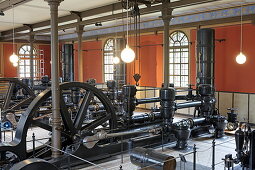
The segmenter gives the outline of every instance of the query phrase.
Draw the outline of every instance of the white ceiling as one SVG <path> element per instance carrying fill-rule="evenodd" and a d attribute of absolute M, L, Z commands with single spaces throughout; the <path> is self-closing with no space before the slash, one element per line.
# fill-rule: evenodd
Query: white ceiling
<path fill-rule="evenodd" d="M 14 28 L 19 27 L 23 24 L 31 24 L 50 19 L 49 8 L 48 3 L 43 0 L 33 0 L 18 6 L 14 8 L 15 19 L 14 20 L 15 24 Z M 107 5 L 118 2 L 120 1 L 118 0 L 65 0 L 60 4 L 59 11 L 59 16 L 69 15 L 71 13 L 68 11 L 81 11 Z M 241 2 L 248 3 L 255 3 L 255 0 L 222 0 L 218 1 L 204 4 L 175 9 L 173 15 L 181 15 L 190 13 L 208 11 L 218 9 L 226 8 L 240 5 Z M 8 10 L 4 12 L 6 16 L 0 16 L 0 31 L 8 30 L 12 28 L 13 9 Z M 151 14 L 146 16 L 142 18 L 144 20 L 153 18 L 158 17 L 161 13 Z M 104 23 L 102 24 L 109 26 L 117 23 L 113 20 L 112 22 Z M 71 29 L 65 31 L 69 32 L 73 32 L 75 30 Z M 90 25 L 89 29 L 93 29 L 94 27 Z M 105 13 L 101 16 L 106 15 Z M 73 22 L 75 21 L 70 21 Z"/>
<path fill-rule="evenodd" d="M 31 1 L 26 3 L 18 6 L 14 8 L 15 23 L 15 27 L 23 26 L 21 25 L 23 24 L 31 24 L 42 21 L 51 19 L 50 18 L 49 7 L 46 1 L 42 0 L 33 0 Z M 89 9 L 98 7 L 103 6 L 117 2 L 117 0 L 65 0 L 63 1 L 62 1 L 59 7 L 59 16 L 69 15 L 71 13 L 68 11 L 83 11 Z M 11 9 L 4 12 L 6 16 L 0 16 L 0 31 L 2 31 L 7 30 L 12 28 L 13 14 L 13 10 Z"/>

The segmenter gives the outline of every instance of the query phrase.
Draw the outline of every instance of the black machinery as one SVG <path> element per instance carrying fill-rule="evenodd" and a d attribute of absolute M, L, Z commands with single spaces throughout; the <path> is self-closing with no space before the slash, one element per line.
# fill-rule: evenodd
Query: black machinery
<path fill-rule="evenodd" d="M 225 160 L 224 158 L 225 163 L 225 167 L 229 169 L 234 167 L 234 163 L 236 164 L 240 164 L 241 166 L 240 170 L 245 168 L 250 170 L 254 170 L 255 168 L 255 130 L 251 130 L 251 128 L 249 124 L 243 123 L 244 124 L 240 124 L 240 126 L 236 132 L 235 133 L 235 137 L 236 147 L 235 152 L 236 150 L 236 157 L 234 158 L 233 159 L 232 154 L 229 154 L 225 155 Z"/>
<path fill-rule="evenodd" d="M 108 92 L 104 93 L 92 85 L 78 82 L 62 83 L 60 87 L 61 92 L 60 99 L 62 122 L 62 135 L 61 139 L 63 152 L 72 154 L 90 161 L 100 159 L 125 151 L 141 146 L 151 147 L 177 140 L 177 148 L 182 149 L 187 146 L 187 141 L 191 134 L 195 135 L 202 131 L 206 131 L 213 126 L 215 130 L 215 137 L 222 137 L 226 122 L 226 118 L 220 115 L 215 107 L 214 86 L 213 82 L 214 78 L 214 29 L 203 29 L 198 31 L 197 86 L 195 95 L 189 90 L 188 95 L 176 95 L 176 90 L 172 87 L 160 89 L 160 97 L 153 98 L 137 99 L 136 94 L 137 90 L 135 86 L 129 85 L 124 85 L 121 91 L 117 90 L 114 82 L 108 82 Z M 51 132 L 52 129 L 51 124 L 43 119 L 51 117 L 51 90 L 47 89 L 35 98 L 21 116 L 18 124 L 14 140 L 8 144 L 4 143 L 0 143 L 1 160 L 1 167 L 9 167 L 18 161 L 25 160 L 32 156 L 45 159 L 50 159 L 51 149 L 47 146 L 51 144 L 51 140 L 48 141 L 46 146 L 43 145 L 32 151 L 27 150 L 26 138 L 29 127 L 36 126 Z M 195 107 L 194 118 L 186 119 L 173 123 L 174 114 L 176 109 Z M 160 102 L 160 108 L 144 114 L 134 115 L 134 111 L 137 105 L 155 102 Z M 53 163 L 59 167 L 63 167 L 67 165 L 69 159 L 73 165 L 80 162 L 77 158 L 71 157 L 67 154 L 63 154 L 60 158 L 54 159 Z M 148 151 L 153 157 L 159 157 L 154 152 Z M 188 101 L 181 103 L 175 101 L 184 99 Z M 173 161 L 170 166 L 175 166 Z M 163 156 L 162 159 L 168 159 Z"/>
<path fill-rule="evenodd" d="M 0 88 L 1 86 L 0 95 L 0 100 L 1 116 L 2 126 L 5 128 L 16 128 L 17 124 L 17 121 L 21 115 L 28 106 L 33 100 L 36 96 L 38 94 L 42 91 L 50 87 L 50 80 L 48 76 L 44 76 L 39 80 L 35 81 L 33 81 L 37 83 L 31 87 L 30 84 L 30 79 L 24 78 L 25 79 L 13 78 L 0 78 Z"/>

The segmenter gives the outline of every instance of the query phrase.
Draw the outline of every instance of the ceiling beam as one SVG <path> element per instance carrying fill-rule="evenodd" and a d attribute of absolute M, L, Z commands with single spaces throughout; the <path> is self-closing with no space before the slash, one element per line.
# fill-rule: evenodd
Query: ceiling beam
<path fill-rule="evenodd" d="M 233 23 L 240 22 L 240 16 L 234 16 L 236 17 L 223 18 L 210 20 L 208 21 L 203 21 L 187 23 L 182 24 L 170 25 L 170 29 L 172 30 L 188 28 L 198 28 L 198 26 L 202 28 L 205 27 L 213 27 L 214 25 L 223 24 L 221 23 L 228 24 Z M 116 32 L 114 33 L 104 34 L 86 37 L 86 40 L 102 38 L 104 38 L 112 36 L 122 36 L 126 34 L 126 32 Z M 161 26 L 162 27 L 147 28 L 140 31 L 142 33 L 154 32 L 163 31 L 163 27 Z M 250 14 L 252 15 L 247 15 L 243 16 L 243 21 L 250 21 L 254 20 L 255 16 L 255 14 Z M 65 42 L 76 41 L 77 39 L 74 35 L 74 38 L 67 39 L 65 40 L 61 40 L 61 42 Z M 130 30 L 130 34 L 134 34 L 135 32 L 132 30 Z"/>
<path fill-rule="evenodd" d="M 88 10 L 81 12 L 80 14 L 82 18 L 87 17 L 88 17 L 96 15 L 103 13 L 110 12 L 114 10 L 117 10 L 122 9 L 122 6 L 120 2 L 113 4 Z M 58 20 L 59 23 L 66 22 L 77 19 L 77 16 L 74 14 L 70 14 L 70 15 L 59 17 Z M 37 23 L 31 24 L 32 28 L 34 29 L 42 27 L 49 26 L 50 24 L 50 20 L 46 20 L 46 21 L 39 22 Z M 23 26 L 21 27 L 15 28 L 15 32 L 27 31 L 27 27 Z M 2 35 L 5 35 L 12 34 L 12 30 L 2 31 Z"/>
<path fill-rule="evenodd" d="M 6 0 L 0 3 L 0 9 L 1 11 L 5 11 L 12 8 L 13 6 L 16 7 L 24 3 L 31 1 L 32 0 Z"/>
<path fill-rule="evenodd" d="M 123 8 L 121 2 L 120 2 L 113 4 L 84 11 L 80 13 L 81 17 L 81 18 L 93 16 L 100 14 L 122 9 Z M 103 22 L 117 19 L 121 19 L 123 16 L 122 12 L 118 14 L 116 14 L 98 18 L 80 22 L 76 22 L 71 24 L 67 24 L 62 26 L 59 26 L 59 30 L 64 29 L 72 28 L 78 25 L 79 24 L 83 25 L 87 25 L 92 24 L 98 21 Z M 171 8 L 177 8 L 205 3 L 218 1 L 220 0 L 179 0 L 181 1 L 170 2 Z M 144 14 L 153 13 L 161 11 L 162 6 L 160 5 L 156 5 L 149 7 L 141 9 L 140 10 L 141 14 Z M 74 13 L 69 15 L 65 16 L 59 18 L 58 21 L 59 23 L 71 21 L 77 19 L 77 17 Z M 40 23 L 31 24 L 31 27 L 34 29 L 42 27 L 49 26 L 50 24 L 50 20 L 46 20 L 48 21 L 38 22 Z M 15 32 L 27 31 L 27 27 L 23 26 L 24 27 L 15 28 Z M 5 31 L 1 32 L 1 35 L 4 36 L 10 34 L 12 34 L 12 30 L 7 30 L 9 31 Z M 40 30 L 34 32 L 38 33 L 36 34 L 41 33 L 50 32 L 50 29 L 44 29 Z"/>

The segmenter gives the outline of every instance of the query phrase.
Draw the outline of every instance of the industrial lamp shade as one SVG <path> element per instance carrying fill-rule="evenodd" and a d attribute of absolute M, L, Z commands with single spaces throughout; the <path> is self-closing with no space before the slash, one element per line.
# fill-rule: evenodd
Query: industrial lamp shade
<path fill-rule="evenodd" d="M 127 45 L 125 49 L 122 50 L 121 54 L 121 58 L 123 62 L 128 63 L 132 63 L 130 62 L 134 61 L 135 57 L 135 52 Z"/>
<path fill-rule="evenodd" d="M 17 55 L 14 53 L 10 56 L 10 59 L 9 57 L 10 62 L 15 63 L 17 63 L 19 59 Z"/>
<path fill-rule="evenodd" d="M 120 58 L 118 57 L 114 57 L 113 60 L 114 65 L 115 64 L 119 64 L 120 62 Z"/>
<path fill-rule="evenodd" d="M 246 56 L 241 52 L 237 55 L 236 60 L 236 62 L 239 64 L 244 64 L 246 61 Z"/>

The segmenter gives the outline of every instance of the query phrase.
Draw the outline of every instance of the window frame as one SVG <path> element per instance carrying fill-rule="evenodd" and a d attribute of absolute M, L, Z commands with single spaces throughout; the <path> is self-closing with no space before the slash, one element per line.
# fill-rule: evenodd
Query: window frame
<path fill-rule="evenodd" d="M 103 47 L 103 74 L 104 82 L 108 82 L 106 81 L 110 80 L 114 80 L 114 67 L 113 58 L 115 55 L 115 40 L 114 38 L 110 38 L 106 40 Z M 112 66 L 112 72 L 106 72 L 107 66 L 111 66 L 109 67 L 108 68 L 109 70 Z M 107 48 L 105 47 L 109 46 L 109 42 L 110 44 L 112 40 L 112 46 Z M 107 75 L 111 75 L 109 77 L 112 77 L 109 79 L 108 76 Z M 106 63 L 106 59 L 107 57 L 107 61 Z"/>
<path fill-rule="evenodd" d="M 19 59 L 18 64 L 18 76 L 21 78 L 31 78 L 30 75 L 30 45 L 26 44 L 24 44 L 20 46 L 18 50 L 18 55 Z M 40 59 L 41 61 L 40 56 L 36 47 L 33 47 L 33 64 L 37 64 L 35 65 L 33 65 L 34 71 L 34 79 L 38 79 L 41 78 L 40 69 L 40 63 L 41 65 Z M 22 70 L 21 72 L 21 67 L 23 68 Z M 26 70 L 29 69 L 29 71 Z M 24 51 L 21 51 L 22 50 Z"/>
<path fill-rule="evenodd" d="M 188 87 L 188 85 L 190 81 L 190 68 L 189 41 L 188 37 L 183 31 L 177 30 L 178 31 L 173 31 L 169 36 L 169 82 L 174 84 L 177 87 L 183 88 Z M 179 78 L 179 81 L 176 81 L 175 77 Z M 176 68 L 176 64 L 178 68 L 179 66 L 179 69 Z M 180 61 L 175 61 L 178 60 Z"/>

